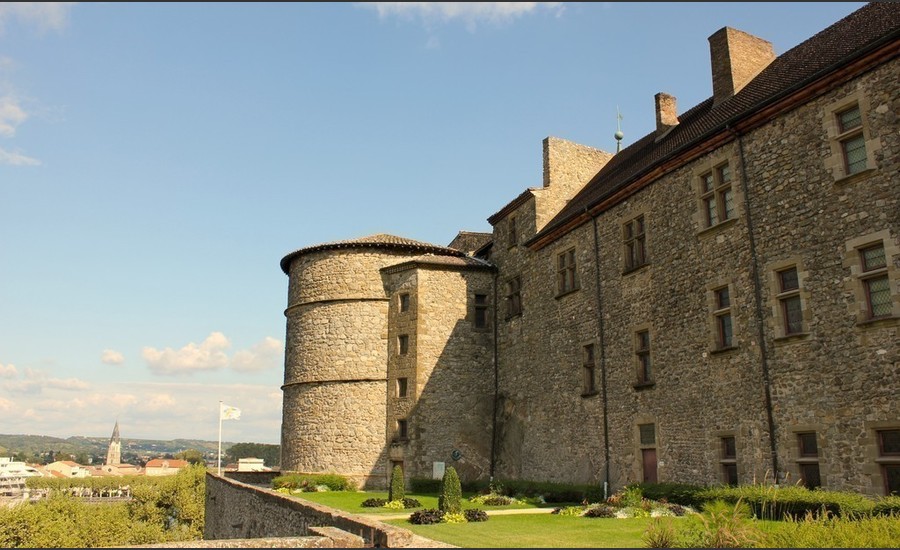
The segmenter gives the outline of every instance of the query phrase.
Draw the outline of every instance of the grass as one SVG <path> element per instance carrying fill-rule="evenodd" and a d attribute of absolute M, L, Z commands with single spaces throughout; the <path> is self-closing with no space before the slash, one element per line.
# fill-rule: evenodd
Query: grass
<path fill-rule="evenodd" d="M 388 492 L 369 492 L 326 491 L 322 492 L 307 492 L 290 495 L 295 497 L 356 514 L 396 515 L 402 514 L 425 508 L 438 508 L 438 496 L 431 494 L 407 494 L 406 496 L 420 501 L 422 508 L 400 510 L 381 507 L 370 508 L 361 506 L 362 502 L 370 498 L 380 498 L 387 499 Z M 479 508 L 485 510 L 536 508 L 534 505 L 521 503 L 502 506 L 487 506 L 477 505 L 467 500 L 471 494 L 465 494 L 462 503 L 463 509 Z"/>
<path fill-rule="evenodd" d="M 413 525 L 406 520 L 387 520 L 386 523 L 405 528 L 421 536 L 462 547 L 487 548 L 637 548 L 643 547 L 642 536 L 649 523 L 650 518 L 634 519 L 563 517 L 549 514 L 536 514 L 495 515 L 485 522 L 458 524 Z"/>

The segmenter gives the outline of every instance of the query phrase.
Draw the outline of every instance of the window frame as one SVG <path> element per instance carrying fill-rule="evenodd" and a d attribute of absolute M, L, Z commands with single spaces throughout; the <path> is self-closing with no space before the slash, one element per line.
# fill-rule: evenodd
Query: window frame
<path fill-rule="evenodd" d="M 409 394 L 409 390 L 408 377 L 398 377 L 396 380 L 396 392 L 395 396 L 398 398 L 407 398 Z"/>
<path fill-rule="evenodd" d="M 564 251 L 557 254 L 556 273 L 557 271 L 557 296 L 561 296 L 576 291 L 580 288 L 577 272 L 577 261 L 576 248 L 573 246 Z"/>
<path fill-rule="evenodd" d="M 900 484 L 892 489 L 890 483 L 892 478 L 889 472 L 900 472 L 900 450 L 885 452 L 884 437 L 885 432 L 897 432 L 897 436 L 900 437 L 900 428 L 894 427 L 883 427 L 875 430 L 876 439 L 877 461 L 881 472 L 884 494 L 887 495 L 900 495 Z"/>
<path fill-rule="evenodd" d="M 781 316 L 781 326 L 784 336 L 792 336 L 805 333 L 805 323 L 803 317 L 803 303 L 801 295 L 801 280 L 799 270 L 795 264 L 790 266 L 776 270 L 775 274 L 778 293 L 776 297 L 779 303 L 779 308 Z M 785 284 L 785 274 L 793 272 L 797 286 L 787 288 Z M 789 308 L 789 304 L 797 303 L 797 310 L 792 310 Z M 799 319 L 792 319 L 792 311 L 799 316 Z"/>
<path fill-rule="evenodd" d="M 646 240 L 646 235 L 647 231 L 645 214 L 641 213 L 622 225 L 624 265 L 624 269 L 626 273 L 636 270 L 648 264 Z"/>
<path fill-rule="evenodd" d="M 725 161 L 702 173 L 699 177 L 699 192 L 704 228 L 711 228 L 734 219 L 737 212 L 735 192 L 733 184 L 734 179 L 729 162 Z M 713 209 L 715 214 L 715 221 L 712 216 Z M 727 208 L 730 200 L 731 208 Z"/>
<path fill-rule="evenodd" d="M 730 285 L 723 285 L 712 290 L 713 295 L 712 299 L 714 309 L 712 313 L 715 327 L 714 339 L 716 351 L 727 350 L 735 348 L 734 326 L 734 322 L 732 314 L 732 307 L 731 290 Z M 726 339 L 725 323 L 726 319 L 729 332 Z M 727 304 L 722 303 L 723 291 L 727 300 Z"/>
<path fill-rule="evenodd" d="M 408 422 L 406 418 L 402 419 L 396 419 L 396 429 L 397 439 L 400 441 L 407 441 L 409 438 Z"/>
<path fill-rule="evenodd" d="M 595 345 L 591 343 L 582 346 L 582 360 L 583 384 L 582 397 L 592 396 L 598 393 L 596 386 L 596 362 Z"/>
<path fill-rule="evenodd" d="M 739 485 L 740 479 L 737 462 L 738 451 L 736 435 L 731 434 L 719 436 L 720 454 L 720 467 L 722 471 L 723 481 L 726 485 L 735 486 Z M 733 453 L 729 454 L 729 448 L 728 441 L 730 440 Z"/>
<path fill-rule="evenodd" d="M 409 343 L 410 339 L 408 334 L 402 334 L 397 336 L 398 350 L 398 355 L 407 355 L 409 351 Z"/>
<path fill-rule="evenodd" d="M 517 275 L 507 279 L 506 282 L 507 290 L 505 298 L 506 300 L 506 320 L 522 315 L 521 277 L 522 276 Z"/>
<path fill-rule="evenodd" d="M 517 217 L 513 215 L 509 217 L 507 224 L 507 242 L 508 248 L 512 248 L 517 246 L 518 242 Z"/>
<path fill-rule="evenodd" d="M 634 351 L 636 366 L 637 381 L 634 385 L 635 388 L 654 386 L 655 382 L 652 354 L 652 339 L 649 327 L 643 327 L 634 331 Z"/>
<path fill-rule="evenodd" d="M 838 134 L 836 138 L 841 155 L 842 165 L 845 177 L 850 177 L 863 172 L 868 168 L 867 155 L 866 138 L 864 133 L 863 116 L 863 112 L 859 103 L 855 102 L 834 112 Z M 862 166 L 857 169 L 851 170 L 851 162 L 849 157 L 848 144 L 861 139 L 863 153 Z M 843 115 L 854 111 L 858 111 L 858 124 L 851 126 L 844 126 Z M 861 161 L 854 161 L 855 164 Z"/>
<path fill-rule="evenodd" d="M 490 306 L 489 301 L 489 295 L 487 294 L 476 293 L 473 297 L 473 327 L 477 330 L 486 330 L 490 328 L 490 323 L 489 310 Z M 482 301 L 478 300 L 483 297 Z"/>
<path fill-rule="evenodd" d="M 400 293 L 399 296 L 399 301 L 398 308 L 400 313 L 405 313 L 409 311 L 410 303 L 410 293 Z"/>
<path fill-rule="evenodd" d="M 888 275 L 887 251 L 883 241 L 857 248 L 859 254 L 861 271 L 860 276 L 860 280 L 863 286 L 863 292 L 866 302 L 866 315 L 867 319 L 872 320 L 890 317 L 892 313 L 892 304 L 890 283 L 890 279 Z M 871 284 L 876 281 L 884 281 L 887 287 L 886 290 L 888 298 L 887 306 L 889 310 L 885 313 L 880 313 L 876 314 L 872 299 L 873 290 Z M 866 252 L 875 249 L 881 249 L 882 255 L 884 261 L 882 265 L 874 266 L 869 266 L 866 257 Z M 880 288 L 878 292 L 884 292 Z"/>

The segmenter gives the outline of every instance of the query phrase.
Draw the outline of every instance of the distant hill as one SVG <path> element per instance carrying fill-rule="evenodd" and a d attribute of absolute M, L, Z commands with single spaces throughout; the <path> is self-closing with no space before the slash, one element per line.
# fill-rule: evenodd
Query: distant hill
<path fill-rule="evenodd" d="M 110 437 L 95 437 L 73 436 L 65 439 L 50 436 L 13 434 L 0 434 L 0 448 L 3 456 L 10 456 L 20 453 L 30 456 L 41 456 L 51 451 L 55 454 L 71 455 L 76 456 L 82 453 L 90 457 L 103 459 L 106 455 Z M 173 454 L 190 449 L 195 449 L 215 457 L 219 442 L 193 439 L 153 440 L 126 438 L 121 438 L 123 460 L 129 455 L 141 456 L 145 455 L 156 456 L 167 454 Z M 224 454 L 235 443 L 222 441 L 222 450 Z"/>

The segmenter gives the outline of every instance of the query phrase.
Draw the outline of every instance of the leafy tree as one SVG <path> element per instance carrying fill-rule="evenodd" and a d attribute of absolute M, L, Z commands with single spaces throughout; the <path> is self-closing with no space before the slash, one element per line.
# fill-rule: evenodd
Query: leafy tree
<path fill-rule="evenodd" d="M 266 466 L 273 467 L 280 465 L 280 445 L 253 443 L 236 443 L 227 450 L 227 458 L 229 462 L 237 462 L 241 458 L 262 458 Z"/>
<path fill-rule="evenodd" d="M 458 475 L 454 467 L 448 466 L 445 471 L 441 485 L 441 493 L 439 497 L 439 509 L 447 513 L 460 513 L 462 496 L 461 485 Z"/>
<path fill-rule="evenodd" d="M 174 458 L 184 460 L 195 465 L 205 465 L 205 458 L 202 452 L 196 449 L 187 449 L 176 454 Z"/>
<path fill-rule="evenodd" d="M 390 501 L 403 500 L 405 496 L 405 491 L 403 473 L 402 467 L 399 464 L 394 466 L 391 476 L 388 500 Z"/>

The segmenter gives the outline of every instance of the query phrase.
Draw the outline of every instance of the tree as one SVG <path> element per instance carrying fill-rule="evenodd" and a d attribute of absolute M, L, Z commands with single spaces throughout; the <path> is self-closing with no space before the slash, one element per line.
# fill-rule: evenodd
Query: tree
<path fill-rule="evenodd" d="M 403 500 L 405 496 L 405 491 L 403 473 L 402 467 L 399 464 L 394 466 L 391 476 L 388 501 L 392 501 Z"/>
<path fill-rule="evenodd" d="M 447 513 L 461 513 L 461 500 L 462 496 L 461 485 L 458 475 L 454 467 L 450 466 L 446 468 L 441 485 L 441 493 L 439 497 L 439 509 Z"/>
<path fill-rule="evenodd" d="M 179 459 L 184 460 L 192 464 L 199 465 L 205 465 L 205 460 L 204 456 L 202 452 L 196 449 L 187 449 L 176 454 L 175 458 Z"/>
<path fill-rule="evenodd" d="M 241 458 L 262 458 L 266 466 L 273 467 L 280 465 L 280 445 L 253 443 L 236 443 L 229 448 L 226 453 L 229 462 L 237 462 Z"/>

